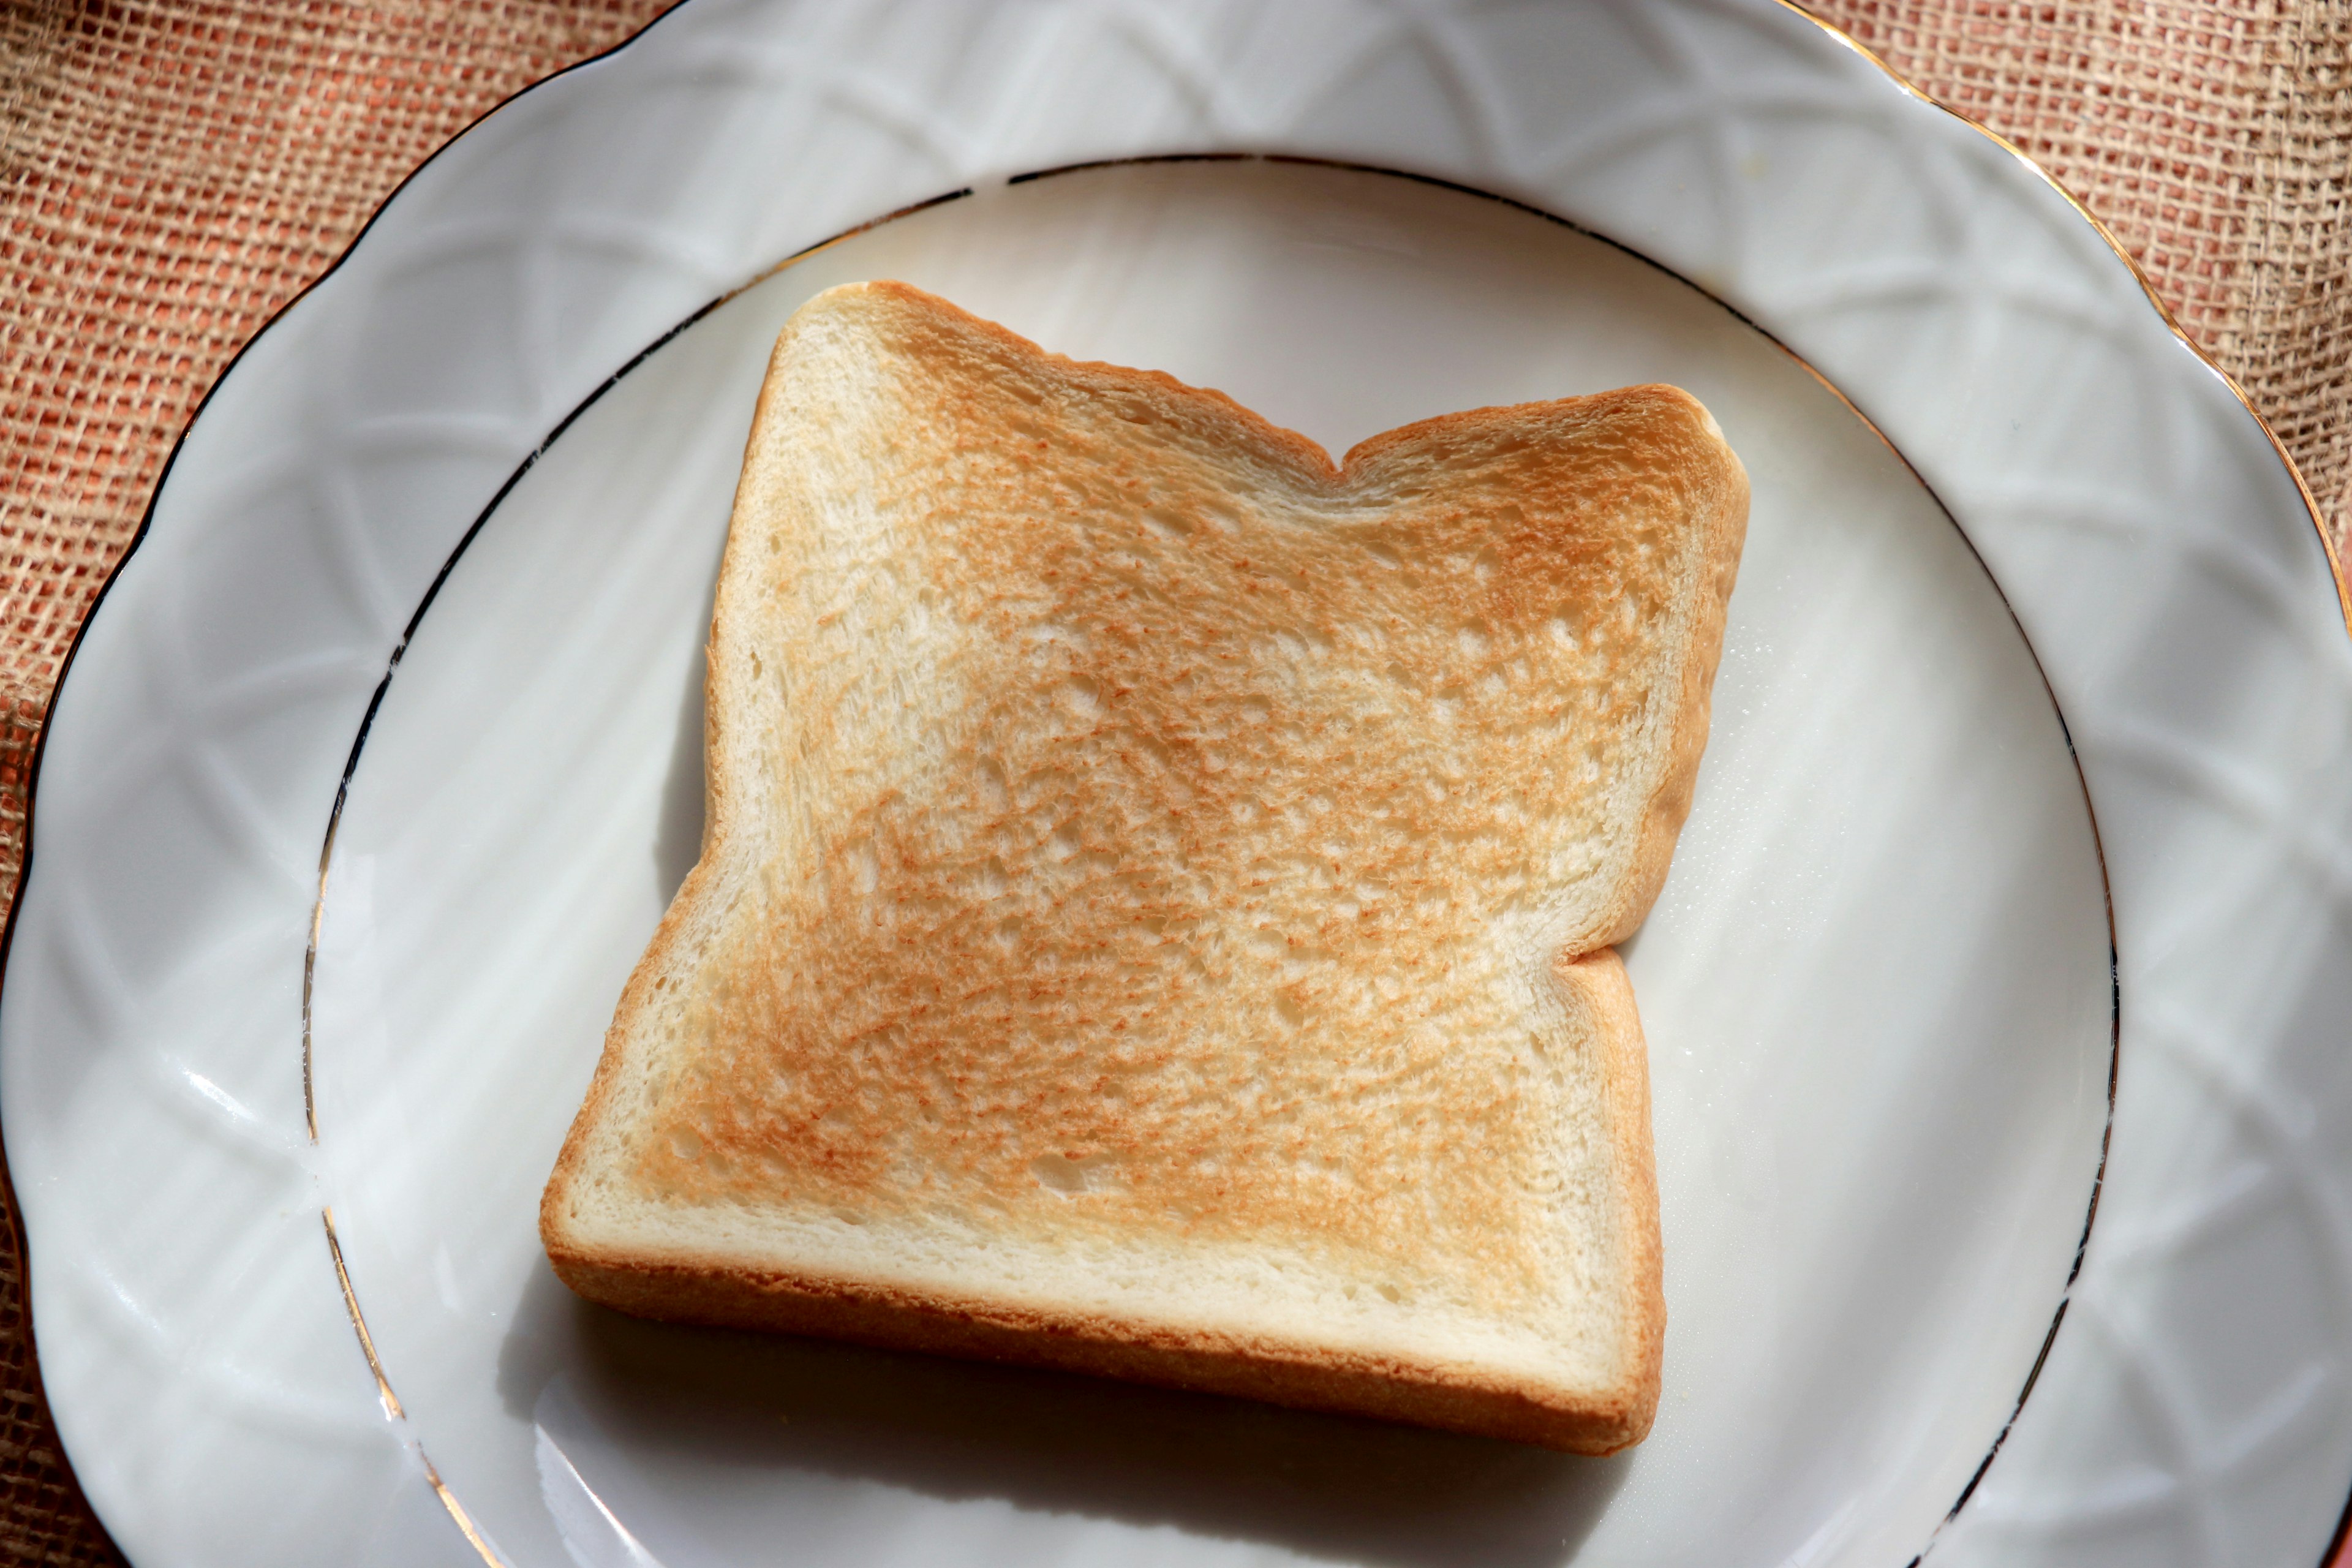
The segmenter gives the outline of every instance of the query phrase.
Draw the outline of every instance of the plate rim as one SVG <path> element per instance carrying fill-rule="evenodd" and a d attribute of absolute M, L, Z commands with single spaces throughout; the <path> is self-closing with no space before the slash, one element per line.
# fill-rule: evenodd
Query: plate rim
<path fill-rule="evenodd" d="M 474 116 L 400 177 L 330 263 L 273 310 L 228 358 L 177 430 L 131 535 L 99 585 L 60 658 L 46 698 L 27 771 L 22 832 L 24 847 L 16 887 L 0 927 L 0 993 L 6 988 L 26 890 L 35 870 L 37 805 L 47 770 L 51 722 L 93 626 L 109 605 L 127 568 L 151 536 L 158 506 L 176 470 L 190 435 L 228 382 L 287 317 L 345 268 L 400 197 L 459 144 L 503 112 L 542 89 L 621 56 L 688 10 L 711 10 L 720 0 L 680 1 L 625 37 L 529 83 Z M 1792 0 L 1769 0 L 1770 5 L 1809 25 L 1868 64 L 1910 100 L 1943 113 L 1995 145 L 2067 205 L 2105 247 L 2126 265 L 2147 305 L 2177 344 L 2216 378 L 2261 434 L 2299 496 L 2305 521 L 2316 534 L 2348 639 L 2352 637 L 2352 582 L 2307 479 L 2274 428 L 2233 375 L 2207 352 L 2179 321 L 2137 261 L 2104 222 L 2034 157 L 2003 135 L 1913 83 L 1844 28 Z M 520 477 L 584 408 L 670 339 L 738 292 L 810 253 L 907 214 L 968 193 L 968 187 L 884 214 L 803 248 L 709 301 L 641 349 L 562 417 L 499 487 L 446 559 L 395 644 L 385 676 L 377 685 L 339 780 L 334 810 L 336 818 L 373 717 L 403 651 L 449 569 Z M 19 1253 L 29 1389 L 35 1407 L 54 1435 L 58 1429 L 41 1366 L 38 1329 L 31 1306 L 37 1268 L 16 1186 L 17 1171 L 0 1135 L 0 1206 Z M 1796 358 L 1906 463 L 1983 563 L 1974 539 L 1901 448 L 1832 381 L 1752 317 L 1703 285 L 1606 235 L 1594 235 L 1706 294 Z M 2048 1339 L 1994 1446 L 1936 1533 L 1959 1511 L 1995 1457 L 2037 1378 L 2066 1306 L 2063 1298 Z M 104 1520 L 87 1496 L 60 1434 L 55 1447 L 58 1471 L 93 1528 L 121 1555 Z M 1373 169 L 1376 173 L 1399 174 L 1508 203 L 1590 234 L 1583 226 L 1507 195 L 1407 171 Z M 478 1534 L 428 1464 L 428 1479 L 457 1523 L 488 1562 L 499 1561 Z M 315 952 L 317 931 L 314 913 L 303 977 L 304 1107 L 307 1120 L 311 1108 L 309 1080 L 310 955 Z M 2345 1503 L 2320 1566 L 2335 1563 L 2352 1536 L 2352 1479 L 2347 1479 Z M 2108 1117 L 2091 1206 L 2094 1218 L 2105 1173 L 2106 1145 L 2114 1128 L 2114 1065 L 2119 1058 L 2119 1042 L 2111 1052 Z M 1108 159 L 1037 170 L 1018 178 L 1034 178 L 1108 163 L 1139 162 L 1150 159 Z M 2018 628 L 2040 672 L 2042 658 L 2021 623 Z M 2085 805 L 2097 842 L 2097 817 L 2085 782 Z M 2008 608 L 2010 599 L 1987 565 L 1987 574 Z M 352 1319 L 363 1342 L 366 1334 L 354 1302 Z M 1305 163 L 1339 161 L 1272 154 Z M 2052 706 L 2064 722 L 2064 710 L 2052 689 Z M 2078 1245 L 2074 1271 L 2082 1268 L 2084 1247 Z M 1169 155 L 1173 158 L 1220 157 L 1213 153 Z M 365 1353 L 371 1371 L 377 1370 L 372 1347 Z M 2103 850 L 2100 858 L 2103 886 L 2108 878 Z M 2111 937 L 2114 919 L 2112 897 L 2107 900 Z M 333 1234 L 330 1210 L 327 1228 L 331 1248 Z M 332 849 L 331 826 L 323 848 Z M 316 1142 L 315 1121 L 308 1130 Z"/>

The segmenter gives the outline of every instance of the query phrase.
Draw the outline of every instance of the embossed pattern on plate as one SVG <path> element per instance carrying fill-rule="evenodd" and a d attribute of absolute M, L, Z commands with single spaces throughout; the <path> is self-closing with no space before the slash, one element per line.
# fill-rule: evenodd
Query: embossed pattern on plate
<path fill-rule="evenodd" d="M 1298 4 L 1277 9 L 1067 1 L 973 9 L 931 0 L 821 6 L 694 0 L 622 53 L 528 93 L 456 142 L 403 190 L 344 264 L 255 342 L 195 421 L 55 704 L 0 1021 L 0 1108 L 33 1249 L 35 1321 L 62 1433 L 95 1504 L 135 1559 L 204 1563 L 478 1561 L 444 1513 L 408 1432 L 386 1421 L 325 1262 L 319 1212 L 333 1196 L 306 1142 L 295 1059 L 318 843 L 351 741 L 411 609 L 472 519 L 557 419 L 660 330 L 796 248 L 941 190 L 1094 158 L 1235 148 L 1393 165 L 1501 192 L 1594 227 L 1697 279 L 1811 360 L 1888 433 L 1951 509 L 2016 607 L 2071 724 L 2107 849 L 2126 1010 L 2116 1129 L 2100 1224 L 2033 1401 L 1933 1557 L 1937 1562 L 2308 1564 L 2325 1549 L 2352 1470 L 2352 1064 L 2340 1046 L 2352 994 L 2352 652 L 2325 557 L 2292 478 L 2231 390 L 2169 333 L 2122 262 L 2060 195 L 1994 143 L 1904 92 L 1833 36 L 1762 0 L 1630 7 Z"/>

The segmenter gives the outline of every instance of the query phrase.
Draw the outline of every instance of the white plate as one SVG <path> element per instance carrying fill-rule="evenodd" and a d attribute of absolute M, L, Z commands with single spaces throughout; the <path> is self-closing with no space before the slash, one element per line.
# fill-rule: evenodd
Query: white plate
<path fill-rule="evenodd" d="M 1706 296 L 1606 243 L 1498 202 L 1390 176 L 1292 164 L 1194 163 L 1081 171 L 932 208 L 821 252 L 704 316 L 598 397 L 509 493 L 439 586 L 373 721 L 336 828 L 312 995 L 317 1121 L 341 1247 L 381 1362 L 442 1478 L 510 1563 L 564 1560 L 541 1476 L 556 1453 L 669 1568 L 756 1560 L 751 1542 L 791 1541 L 790 1561 L 865 1561 L 887 1542 L 910 1562 L 1117 1561 L 1172 1529 L 1207 1563 L 1295 1549 L 1434 1564 L 1475 1541 L 1517 1562 L 1557 1560 L 1565 1535 L 1594 1563 L 1785 1556 L 1834 1519 L 1855 1561 L 1908 1560 L 1953 1503 L 2000 1433 L 2045 1338 L 2081 1239 L 2106 1122 L 2112 1011 L 2104 885 L 2080 781 L 2031 652 L 1966 542 L 1895 456 L 1794 360 Z M 1419 415 L 1666 379 L 1702 396 L 1751 469 L 1756 498 L 1700 796 L 1662 903 L 1628 952 L 1652 1049 L 1670 1315 L 1666 1408 L 1651 1441 L 1607 1465 L 1197 1400 L 1110 1395 L 1089 1386 L 625 1325 L 573 1303 L 540 1253 L 534 1201 L 587 1082 L 613 1005 L 699 839 L 701 639 L 751 406 L 776 330 L 818 288 L 871 276 L 905 278 L 1077 355 L 1160 367 L 1235 396 L 1338 449 Z M 1315 1456 L 1287 1499 L 1258 1496 L 1270 1451 Z M 1171 1425 L 1213 1454 L 1167 1474 Z M 986 1400 L 988 1426 L 926 1414 Z"/>
<path fill-rule="evenodd" d="M 36 1326 L 63 1435 L 100 1510 L 139 1562 L 551 1562 L 1192 1560 L 1579 1561 L 2315 1563 L 2352 1472 L 2345 1052 L 2352 655 L 2310 516 L 2257 425 L 2149 310 L 2126 269 L 2046 184 L 1792 13 L 1753 5 L 1249 15 L 1091 6 L 751 8 L 699 0 L 619 55 L 518 100 L 422 172 L 338 271 L 257 342 L 199 418 L 58 700 L 0 1019 L 0 1108 L 34 1248 Z M 537 1262 L 529 1212 L 618 985 L 693 841 L 693 653 L 764 339 L 811 288 L 876 273 L 926 282 L 1049 343 L 1206 380 L 1333 445 L 1440 408 L 1668 376 L 1715 405 L 1757 477 L 1758 507 L 1696 816 L 1633 964 L 1652 1039 L 1671 1304 L 1667 1404 L 1649 1445 L 1605 1464 L 1136 1390 L 621 1323 L 572 1304 Z M 1571 229 L 1461 193 L 1331 168 L 1217 163 L 1103 170 L 1003 188 L 1003 174 L 1104 156 L 1234 147 L 1415 168 L 1569 216 L 1703 282 L 1806 355 L 1895 437 L 1967 533 L 1834 396 L 1701 294 Z M 823 235 L 961 185 L 981 194 L 873 230 L 733 297 L 611 385 L 504 495 L 404 641 L 402 630 L 486 501 L 584 395 L 694 307 Z M 2111 874 L 2122 1029 L 2114 1155 L 2081 1274 L 2068 1287 L 2104 1129 L 2113 999 L 2096 847 L 2051 695 L 2073 731 Z M 303 963 L 337 782 L 352 761 L 313 976 Z M 316 1059 L 316 1142 L 301 1081 L 306 1004 Z"/>

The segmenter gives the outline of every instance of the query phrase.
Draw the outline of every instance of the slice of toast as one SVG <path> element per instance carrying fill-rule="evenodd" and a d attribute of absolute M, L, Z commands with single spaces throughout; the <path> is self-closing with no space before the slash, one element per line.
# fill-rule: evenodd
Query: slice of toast
<path fill-rule="evenodd" d="M 704 850 L 625 991 L 591 1089 L 544 1194 L 541 1229 L 556 1272 L 580 1294 L 633 1313 L 1038 1363 L 1606 1453 L 1642 1438 L 1655 1410 L 1664 1320 L 1645 1057 L 1629 984 L 1613 951 L 1654 901 L 1690 799 L 1748 496 L 1744 472 L 1697 402 L 1668 386 L 1450 415 L 1366 440 L 1338 468 L 1310 441 L 1167 375 L 1066 360 L 905 285 L 874 282 L 820 294 L 782 332 L 750 437 L 709 636 Z"/>

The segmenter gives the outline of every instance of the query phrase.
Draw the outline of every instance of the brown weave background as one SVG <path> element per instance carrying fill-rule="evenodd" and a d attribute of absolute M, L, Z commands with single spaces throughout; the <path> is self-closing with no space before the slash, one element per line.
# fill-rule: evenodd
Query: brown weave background
<path fill-rule="evenodd" d="M 60 660 L 101 582 L 130 540 L 175 434 L 237 347 L 339 254 L 403 174 L 469 121 L 533 79 L 621 41 L 661 11 L 667 0 L 0 0 L 0 901 L 14 895 L 32 746 Z M 1817 0 L 1816 6 L 1927 91 L 2017 142 L 2114 228 L 2190 333 L 2241 381 L 2294 454 L 2339 537 L 2352 502 L 2352 5 L 2344 0 L 2093 0 L 2060 5 L 1976 0 Z M 0 1233 L 0 1563 L 79 1564 L 117 1561 L 75 1491 L 43 1410 L 25 1327 L 20 1260 L 12 1234 Z"/>
<path fill-rule="evenodd" d="M 2294 456 L 2340 542 L 2352 503 L 2352 5 L 2343 0 L 2074 0 L 2070 4 L 1958 4 L 1947 0 L 1824 0 L 1811 8 L 1852 33 L 1919 88 L 2014 141 L 2116 232 L 2189 334 L 2235 376 Z"/>

